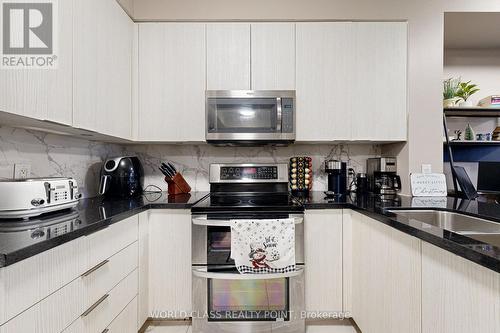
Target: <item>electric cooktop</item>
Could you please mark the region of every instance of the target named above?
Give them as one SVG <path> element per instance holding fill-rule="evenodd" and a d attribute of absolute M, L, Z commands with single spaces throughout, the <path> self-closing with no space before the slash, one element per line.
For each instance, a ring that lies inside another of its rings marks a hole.
<path fill-rule="evenodd" d="M 303 205 L 292 197 L 288 192 L 288 165 L 275 163 L 263 164 L 242 163 L 240 164 L 232 163 L 234 164 L 210 164 L 210 195 L 192 207 L 192 212 L 199 213 L 206 213 L 210 212 L 223 213 L 232 213 L 245 211 L 255 213 L 263 211 L 268 212 L 281 212 L 286 213 L 303 211 Z"/>
<path fill-rule="evenodd" d="M 214 211 L 227 212 L 247 210 L 258 211 L 286 211 L 301 212 L 304 210 L 302 204 L 289 194 L 287 193 L 211 193 L 209 196 L 192 207 L 192 212 Z"/>

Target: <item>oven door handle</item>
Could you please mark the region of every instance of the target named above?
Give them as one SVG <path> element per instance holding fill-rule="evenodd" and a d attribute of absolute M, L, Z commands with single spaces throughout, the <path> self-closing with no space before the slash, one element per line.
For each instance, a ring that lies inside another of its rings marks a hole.
<path fill-rule="evenodd" d="M 231 227 L 231 220 L 226 220 L 210 219 L 209 220 L 207 215 L 198 215 L 192 217 L 192 223 L 196 225 L 207 226 Z M 303 223 L 304 218 L 302 217 L 304 216 L 296 216 L 290 215 L 289 219 L 293 217 L 295 225 Z"/>
<path fill-rule="evenodd" d="M 207 272 L 207 268 L 193 268 L 192 272 L 194 276 L 205 279 L 224 280 L 264 280 L 273 279 L 290 278 L 299 276 L 304 273 L 304 268 L 298 266 L 294 272 L 281 273 L 252 274 L 228 273 Z"/>

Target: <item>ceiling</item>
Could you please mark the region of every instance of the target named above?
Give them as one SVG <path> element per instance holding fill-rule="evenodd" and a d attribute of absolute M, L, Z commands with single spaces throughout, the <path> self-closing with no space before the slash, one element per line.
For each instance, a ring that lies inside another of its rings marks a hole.
<path fill-rule="evenodd" d="M 445 13 L 445 20 L 444 39 L 445 49 L 468 49 L 473 48 L 477 49 L 500 48 L 500 12 L 496 13 L 470 12 L 462 12 L 458 13 Z"/>

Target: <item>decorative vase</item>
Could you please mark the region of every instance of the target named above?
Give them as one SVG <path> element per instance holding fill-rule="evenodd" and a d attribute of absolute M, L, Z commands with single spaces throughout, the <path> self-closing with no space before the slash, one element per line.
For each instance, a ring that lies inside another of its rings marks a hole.
<path fill-rule="evenodd" d="M 475 135 L 473 130 L 469 123 L 465 129 L 465 133 L 464 140 L 467 141 L 473 141 L 475 139 Z"/>
<path fill-rule="evenodd" d="M 469 99 L 470 100 L 463 101 L 462 100 L 459 104 L 460 107 L 472 107 L 473 105 L 472 101 Z"/>
<path fill-rule="evenodd" d="M 443 100 L 443 107 L 446 108 L 451 108 L 456 106 L 457 98 L 449 98 L 451 99 L 447 99 Z"/>

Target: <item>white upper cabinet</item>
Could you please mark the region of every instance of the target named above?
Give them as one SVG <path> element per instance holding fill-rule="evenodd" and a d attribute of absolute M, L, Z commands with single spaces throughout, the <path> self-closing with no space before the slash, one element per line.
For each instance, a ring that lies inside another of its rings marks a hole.
<path fill-rule="evenodd" d="M 73 61 L 72 50 L 73 40 L 72 36 L 73 8 L 73 0 L 58 1 L 58 22 L 55 33 L 58 40 L 57 59 L 57 68 L 53 69 L 0 69 L 0 111 L 7 112 L 32 118 L 51 121 L 68 125 L 72 124 L 72 69 Z"/>
<path fill-rule="evenodd" d="M 74 126 L 121 138 L 131 138 L 132 98 L 132 57 L 134 30 L 134 23 L 115 0 L 75 0 L 74 35 L 74 61 L 73 116 Z"/>
<path fill-rule="evenodd" d="M 403 22 L 362 22 L 353 24 L 353 35 L 355 43 L 353 55 L 355 66 L 352 70 L 350 88 L 355 94 L 352 99 L 352 109 L 351 113 L 352 125 L 352 140 L 390 141 L 403 141 L 407 139 L 407 24 Z"/>
<path fill-rule="evenodd" d="M 206 61 L 207 67 L 207 90 L 250 90 L 250 70 L 251 66 L 250 55 L 250 23 L 211 23 L 206 25 L 207 57 Z"/>
<path fill-rule="evenodd" d="M 205 62 L 206 58 L 205 37 L 205 24 L 199 23 L 140 23 L 139 28 L 139 68 L 138 72 L 139 82 L 138 114 L 136 118 L 138 134 L 138 139 L 142 141 L 205 141 L 205 95 L 206 77 Z"/>
<path fill-rule="evenodd" d="M 255 23 L 251 25 L 251 90 L 295 90 L 295 23 Z"/>
<path fill-rule="evenodd" d="M 402 22 L 331 22 L 327 23 L 297 23 L 296 80 L 297 84 L 297 141 L 404 141 L 407 137 L 407 24 Z"/>
<path fill-rule="evenodd" d="M 344 22 L 308 23 L 296 23 L 296 40 L 297 48 L 296 52 L 297 136 L 297 141 L 318 141 L 351 140 L 351 121 L 349 114 L 351 107 L 351 96 L 352 90 L 349 85 L 353 66 L 353 56 L 352 23 Z"/>

